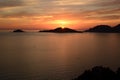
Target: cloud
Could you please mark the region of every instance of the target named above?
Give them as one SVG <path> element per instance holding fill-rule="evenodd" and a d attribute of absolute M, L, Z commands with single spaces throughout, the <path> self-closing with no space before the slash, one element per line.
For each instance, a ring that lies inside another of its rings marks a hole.
<path fill-rule="evenodd" d="M 76 20 L 116 20 L 114 19 L 119 20 L 120 18 L 120 0 L 0 0 L 0 18 L 19 18 L 18 21 L 21 19 L 22 20 L 23 18 L 27 18 L 28 21 L 30 17 L 33 20 L 37 20 L 44 19 L 44 21 L 47 21 L 48 19 L 52 20 L 53 19 L 66 18 Z"/>
<path fill-rule="evenodd" d="M 23 4 L 22 0 L 0 0 L 0 8 L 13 7 L 22 6 Z"/>
<path fill-rule="evenodd" d="M 95 10 L 87 11 L 80 14 L 84 14 L 82 15 L 86 18 L 84 19 L 95 19 L 104 20 L 108 20 L 112 19 L 110 20 L 116 19 L 120 19 L 120 8 L 115 8 L 117 9 L 103 9 Z"/>
<path fill-rule="evenodd" d="M 14 8 L 14 10 L 11 8 L 12 13 L 15 14 L 17 13 L 17 15 L 19 11 L 20 15 L 22 11 L 24 16 L 24 13 L 26 17 L 26 14 L 31 15 L 31 14 L 33 15 L 42 14 L 40 15 L 47 14 L 56 14 L 71 13 L 80 13 L 85 11 L 96 10 L 103 9 L 116 8 L 120 6 L 119 3 L 120 5 L 120 1 L 118 0 L 103 0 L 105 1 L 99 0 L 1 0 L 0 3 L 0 7 L 15 7 L 19 6 L 22 7 L 18 9 L 17 7 L 16 10 L 17 8 L 17 12 Z M 6 12 L 4 9 L 4 13 L 6 14 L 8 13 L 7 9 Z M 10 12 L 10 9 L 9 10 Z"/>

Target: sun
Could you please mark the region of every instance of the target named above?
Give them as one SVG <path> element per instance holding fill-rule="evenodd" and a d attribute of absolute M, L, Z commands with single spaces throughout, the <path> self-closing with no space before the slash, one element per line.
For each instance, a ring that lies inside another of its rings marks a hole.
<path fill-rule="evenodd" d="M 69 21 L 63 20 L 57 20 L 56 19 L 55 24 L 58 24 L 61 28 L 65 28 L 67 25 L 68 27 Z"/>
<path fill-rule="evenodd" d="M 49 21 L 48 23 L 52 25 L 54 25 L 52 26 L 56 28 L 57 27 L 65 28 L 67 27 L 71 27 L 71 25 L 75 24 L 75 21 L 74 20 L 64 19 L 57 19 L 55 20 Z"/>
<path fill-rule="evenodd" d="M 66 21 L 61 20 L 57 21 L 58 25 L 62 28 L 65 28 L 67 26 L 68 22 Z"/>

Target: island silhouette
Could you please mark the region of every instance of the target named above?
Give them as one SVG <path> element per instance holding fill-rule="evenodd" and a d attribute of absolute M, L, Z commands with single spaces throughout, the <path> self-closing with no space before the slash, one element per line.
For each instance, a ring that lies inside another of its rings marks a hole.
<path fill-rule="evenodd" d="M 98 25 L 94 27 L 84 31 L 85 32 L 92 32 L 105 33 L 120 33 L 120 24 L 118 24 L 118 25 L 113 27 L 106 25 Z"/>
<path fill-rule="evenodd" d="M 48 32 L 61 33 L 81 33 L 81 31 L 78 31 L 73 29 L 67 28 L 63 28 L 59 27 L 54 29 L 48 30 L 38 31 L 41 32 Z"/>
<path fill-rule="evenodd" d="M 115 72 L 110 69 L 111 68 L 100 66 L 96 66 L 91 69 L 87 70 L 82 74 L 76 78 L 72 80 L 120 80 L 120 68 L 117 68 L 119 69 Z"/>
<path fill-rule="evenodd" d="M 88 32 L 101 33 L 120 33 L 120 24 L 117 25 L 112 27 L 108 25 L 98 25 L 89 29 L 82 31 L 75 30 L 70 28 L 63 28 L 59 27 L 54 29 L 46 30 L 41 30 L 38 32 L 46 32 L 59 33 L 79 33 Z M 21 29 L 17 29 L 12 32 L 26 32 Z"/>
<path fill-rule="evenodd" d="M 24 32 L 24 31 L 20 29 L 17 29 L 12 32 Z"/>
<path fill-rule="evenodd" d="M 114 32 L 119 32 L 120 34 L 120 24 L 119 24 L 114 27 L 113 28 Z"/>

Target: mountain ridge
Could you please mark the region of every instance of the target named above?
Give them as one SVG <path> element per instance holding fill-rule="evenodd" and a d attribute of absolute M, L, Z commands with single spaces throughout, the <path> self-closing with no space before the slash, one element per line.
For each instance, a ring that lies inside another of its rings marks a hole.
<path fill-rule="evenodd" d="M 41 32 L 48 32 L 61 33 L 81 33 L 81 31 L 78 31 L 73 29 L 67 28 L 63 28 L 59 27 L 54 29 L 48 30 L 38 31 Z"/>
<path fill-rule="evenodd" d="M 117 25 L 113 27 L 112 27 L 108 25 L 98 25 L 94 27 L 84 31 L 85 32 L 93 32 L 106 33 L 120 33 L 120 24 Z"/>

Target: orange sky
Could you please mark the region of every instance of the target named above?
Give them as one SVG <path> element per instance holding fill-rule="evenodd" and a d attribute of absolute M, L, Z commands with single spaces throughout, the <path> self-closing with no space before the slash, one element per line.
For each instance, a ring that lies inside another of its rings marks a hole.
<path fill-rule="evenodd" d="M 0 29 L 17 29 L 15 28 L 24 29 L 52 29 L 58 27 L 67 27 L 75 29 L 86 29 L 94 26 L 100 24 L 105 24 L 113 26 L 119 24 L 120 22 L 120 1 L 118 0 L 103 0 L 105 1 L 97 0 L 1 0 L 0 3 Z"/>

